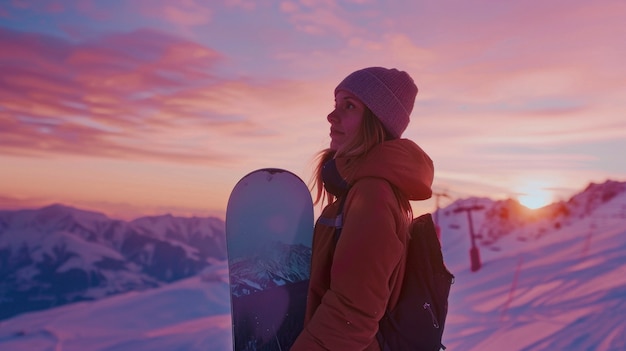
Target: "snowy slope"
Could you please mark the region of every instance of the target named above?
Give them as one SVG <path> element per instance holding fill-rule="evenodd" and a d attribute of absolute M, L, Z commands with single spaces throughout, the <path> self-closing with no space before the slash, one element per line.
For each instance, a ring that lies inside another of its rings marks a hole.
<path fill-rule="evenodd" d="M 202 350 L 230 350 L 231 342 L 229 292 L 227 282 L 227 264 L 223 262 L 209 268 L 200 275 L 173 283 L 163 287 L 142 292 L 131 292 L 110 297 L 103 300 L 76 303 L 45 311 L 21 315 L 0 323 L 0 350 L 26 351 L 47 350 L 79 351 L 98 350 L 116 351 L 127 350 L 141 351 Z"/>
<path fill-rule="evenodd" d="M 484 199 L 469 199 L 461 200 L 441 210 L 439 217 L 446 263 L 457 278 L 450 295 L 450 307 L 443 343 L 452 351 L 482 351 L 573 350 L 626 351 L 626 192 L 626 183 L 608 182 L 592 185 L 568 201 L 539 210 L 528 212 L 513 202 Z M 0 322 L 0 350 L 108 350 L 164 350 L 204 350 L 227 351 L 231 349 L 231 337 L 225 264 L 211 267 L 201 275 L 143 292 L 131 292 L 94 301 L 76 303 L 40 312 L 28 313 Z M 460 206 L 469 206 L 475 204 L 483 205 L 484 209 L 472 213 L 475 233 L 483 236 L 477 240 L 483 267 L 476 272 L 469 271 L 469 253 L 470 243 L 467 213 L 454 211 Z"/>
<path fill-rule="evenodd" d="M 445 261 L 456 276 L 450 299 L 450 309 L 443 342 L 451 350 L 626 350 L 626 232 L 626 183 L 608 182 L 591 186 L 571 200 L 556 207 L 565 206 L 567 210 L 548 210 L 495 240 L 484 237 L 478 240 L 483 267 L 477 272 L 469 272 L 469 256 L 470 240 L 466 213 L 459 217 L 440 215 Z M 494 220 L 486 214 L 492 214 L 487 203 L 485 210 L 473 212 L 475 233 L 488 232 Z M 451 214 L 456 204 L 444 210 Z"/>

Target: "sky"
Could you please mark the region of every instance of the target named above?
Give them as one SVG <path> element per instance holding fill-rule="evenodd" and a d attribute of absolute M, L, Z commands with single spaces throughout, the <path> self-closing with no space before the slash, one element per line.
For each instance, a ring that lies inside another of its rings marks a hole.
<path fill-rule="evenodd" d="M 409 72 L 420 89 L 405 137 L 415 141 L 433 158 L 436 170 L 434 188 L 442 205 L 464 197 L 517 198 L 532 207 L 566 199 L 592 182 L 626 179 L 626 165 L 621 152 L 626 149 L 626 81 L 625 2 L 568 0 L 511 2 L 446 0 L 437 1 L 313 0 L 287 1 L 251 0 L 20 1 L 2 0 L 0 8 L 0 207 L 14 209 L 59 203 L 102 212 L 114 218 L 130 219 L 146 215 L 217 216 L 223 218 L 230 191 L 241 177 L 258 168 L 273 167 L 289 169 L 309 183 L 316 153 L 329 145 L 327 116 L 334 104 L 333 88 L 349 73 L 368 66 L 394 67 Z M 420 211 L 434 211 L 436 198 L 414 205 Z"/>

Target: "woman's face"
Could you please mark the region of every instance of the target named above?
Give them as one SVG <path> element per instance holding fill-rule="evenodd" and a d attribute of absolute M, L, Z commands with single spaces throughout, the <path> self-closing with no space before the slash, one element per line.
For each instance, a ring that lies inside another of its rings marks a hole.
<path fill-rule="evenodd" d="M 328 115 L 327 119 L 330 124 L 330 149 L 336 151 L 356 134 L 362 122 L 366 107 L 361 101 L 352 94 L 346 91 L 340 90 L 335 97 L 335 109 Z"/>

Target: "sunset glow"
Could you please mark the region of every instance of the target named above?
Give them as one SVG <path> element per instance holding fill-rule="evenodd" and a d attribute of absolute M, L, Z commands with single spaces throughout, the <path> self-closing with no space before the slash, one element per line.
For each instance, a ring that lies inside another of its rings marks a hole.
<path fill-rule="evenodd" d="M 166 0 L 108 1 L 21 1 L 0 2 L 0 208 L 36 207 L 58 202 L 128 219 L 147 214 L 208 215 L 223 216 L 230 191 L 241 177 L 257 168 L 283 167 L 310 181 L 315 153 L 328 146 L 328 121 L 335 86 L 350 72 L 368 66 L 398 67 L 414 76 L 419 90 L 411 122 L 404 136 L 414 140 L 432 156 L 436 166 L 435 191 L 447 190 L 452 199 L 467 197 L 517 198 L 528 207 L 540 207 L 556 199 L 564 199 L 593 181 L 626 180 L 626 164 L 617 150 L 626 150 L 626 68 L 623 64 L 626 8 L 623 1 L 572 2 L 568 1 L 492 2 L 480 6 L 459 0 L 443 2 L 403 1 L 393 3 L 351 0 L 266 2 L 245 0 L 185 1 L 176 4 Z M 552 186 L 520 188 L 518 184 L 540 178 L 549 173 Z M 435 210 L 434 199 L 416 205 L 419 212 Z"/>
<path fill-rule="evenodd" d="M 543 189 L 538 188 L 536 189 L 528 189 L 523 193 L 518 196 L 518 201 L 523 205 L 528 208 L 532 209 L 536 209 L 547 205 L 551 203 L 553 199 L 551 193 Z"/>

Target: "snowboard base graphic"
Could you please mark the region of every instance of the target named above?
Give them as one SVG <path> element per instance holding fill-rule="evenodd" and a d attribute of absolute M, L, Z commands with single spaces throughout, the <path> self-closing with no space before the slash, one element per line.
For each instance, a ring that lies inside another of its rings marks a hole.
<path fill-rule="evenodd" d="M 254 171 L 242 178 L 235 186 L 229 199 L 226 215 L 226 230 L 233 328 L 233 350 L 238 351 L 258 351 L 288 350 L 303 329 L 310 265 L 313 224 L 313 210 L 311 196 L 307 187 L 301 179 L 289 171 L 269 168 Z"/>

